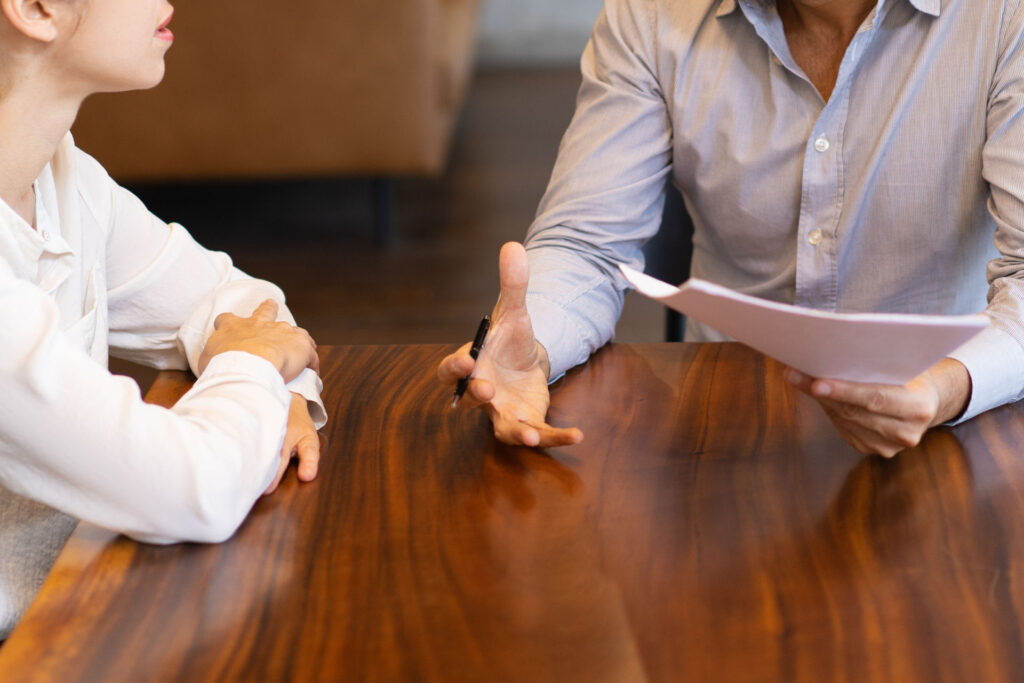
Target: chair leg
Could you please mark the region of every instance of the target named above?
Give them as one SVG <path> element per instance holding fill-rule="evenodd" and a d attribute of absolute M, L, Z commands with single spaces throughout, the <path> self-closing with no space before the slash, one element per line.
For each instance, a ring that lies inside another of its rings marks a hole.
<path fill-rule="evenodd" d="M 665 338 L 667 342 L 679 342 L 683 341 L 685 325 L 685 316 L 678 312 L 672 309 L 666 309 L 666 317 Z"/>
<path fill-rule="evenodd" d="M 374 217 L 374 239 L 377 246 L 383 248 L 392 247 L 395 239 L 395 182 L 393 178 L 382 177 L 373 179 L 372 186 Z"/>

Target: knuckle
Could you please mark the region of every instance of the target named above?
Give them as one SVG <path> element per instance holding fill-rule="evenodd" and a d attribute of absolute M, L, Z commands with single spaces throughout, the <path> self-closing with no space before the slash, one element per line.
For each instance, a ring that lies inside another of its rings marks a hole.
<path fill-rule="evenodd" d="M 887 397 L 884 391 L 877 389 L 873 389 L 867 397 L 866 406 L 871 412 L 881 412 L 886 408 L 887 402 Z"/>
<path fill-rule="evenodd" d="M 837 405 L 836 405 L 834 409 L 837 416 L 844 421 L 850 423 L 856 423 L 857 411 L 856 407 L 850 404 L 842 403 Z"/>
<path fill-rule="evenodd" d="M 934 417 L 934 411 L 930 410 L 928 406 L 919 404 L 914 406 L 913 406 L 909 412 L 909 418 L 916 423 L 923 424 L 929 423 Z"/>
<path fill-rule="evenodd" d="M 873 449 L 861 443 L 852 443 L 853 447 L 860 453 L 864 455 L 870 455 L 874 453 Z"/>
<path fill-rule="evenodd" d="M 911 448 L 916 446 L 921 442 L 922 434 L 919 430 L 905 429 L 903 430 L 899 430 L 895 436 L 895 443 L 902 447 L 902 449 Z"/>
<path fill-rule="evenodd" d="M 887 429 L 881 430 L 880 435 L 884 440 L 883 447 L 891 450 L 892 454 L 918 445 L 923 435 L 923 431 L 911 425 L 902 424 Z"/>

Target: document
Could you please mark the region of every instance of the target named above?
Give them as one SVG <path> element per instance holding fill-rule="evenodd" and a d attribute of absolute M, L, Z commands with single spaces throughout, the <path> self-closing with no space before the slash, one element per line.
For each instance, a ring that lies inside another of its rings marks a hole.
<path fill-rule="evenodd" d="M 620 266 L 624 275 L 639 293 L 656 300 L 810 376 L 859 382 L 903 385 L 925 371 L 986 327 L 989 319 L 984 315 L 940 316 L 870 313 L 831 313 L 768 301 L 737 293 L 727 288 L 693 277 L 678 288 L 625 266 Z"/>

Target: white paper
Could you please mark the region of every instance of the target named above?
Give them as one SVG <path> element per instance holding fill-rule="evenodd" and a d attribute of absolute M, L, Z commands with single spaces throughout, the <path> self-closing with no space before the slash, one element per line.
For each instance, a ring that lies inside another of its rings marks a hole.
<path fill-rule="evenodd" d="M 825 312 L 768 301 L 737 293 L 726 288 L 693 277 L 678 288 L 622 265 L 624 275 L 637 291 L 705 324 L 810 376 L 870 383 L 905 384 L 941 360 L 988 325 L 988 318 L 982 314 L 959 316 L 938 316 L 868 313 L 846 314 Z"/>

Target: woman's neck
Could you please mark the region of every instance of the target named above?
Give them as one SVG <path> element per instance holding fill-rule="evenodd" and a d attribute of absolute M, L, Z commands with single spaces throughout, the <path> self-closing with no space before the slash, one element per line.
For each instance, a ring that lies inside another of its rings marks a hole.
<path fill-rule="evenodd" d="M 31 77 L 13 81 L 0 99 L 0 198 L 33 226 L 35 220 L 33 183 L 53 157 L 59 144 L 71 127 L 81 103 L 80 98 L 56 96 L 45 84 L 45 79 L 34 73 Z"/>

